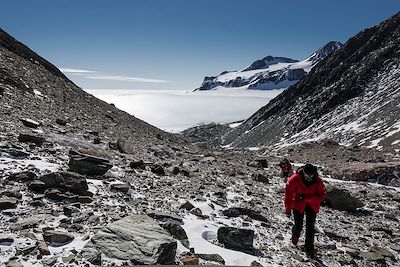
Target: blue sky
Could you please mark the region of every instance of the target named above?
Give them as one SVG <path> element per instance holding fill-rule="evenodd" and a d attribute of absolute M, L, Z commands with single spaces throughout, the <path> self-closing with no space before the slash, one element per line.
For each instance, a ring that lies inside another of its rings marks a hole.
<path fill-rule="evenodd" d="M 67 73 L 69 77 L 78 85 L 86 89 L 179 89 L 190 90 L 199 86 L 205 76 L 216 75 L 225 70 L 238 70 L 267 55 L 284 56 L 302 60 L 322 45 L 332 40 L 346 42 L 349 38 L 365 28 L 370 27 L 390 17 L 400 10 L 400 1 L 341 0 L 331 1 L 310 1 L 224 0 L 117 0 L 113 1 L 95 0 L 46 0 L 28 1 L 14 0 L 1 2 L 0 27 L 60 68 L 87 70 L 91 72 Z"/>

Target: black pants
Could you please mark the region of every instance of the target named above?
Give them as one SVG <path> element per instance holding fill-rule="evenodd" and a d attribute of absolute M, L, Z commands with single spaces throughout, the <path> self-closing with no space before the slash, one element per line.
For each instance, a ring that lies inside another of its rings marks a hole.
<path fill-rule="evenodd" d="M 292 235 L 298 237 L 300 236 L 303 226 L 303 224 L 304 214 L 305 212 L 306 216 L 306 224 L 305 245 L 305 251 L 308 252 L 313 252 L 314 250 L 314 240 L 315 228 L 316 214 L 313 210 L 309 205 L 307 205 L 303 214 L 294 209 L 293 211 L 294 219 L 295 224 L 292 229 Z"/>

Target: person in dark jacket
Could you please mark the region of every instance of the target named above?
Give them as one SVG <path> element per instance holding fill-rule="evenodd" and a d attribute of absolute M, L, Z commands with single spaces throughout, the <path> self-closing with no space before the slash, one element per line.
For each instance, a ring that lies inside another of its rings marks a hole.
<path fill-rule="evenodd" d="M 320 204 L 324 199 L 326 195 L 324 183 L 320 178 L 317 171 L 317 167 L 311 164 L 306 164 L 306 165 L 298 169 L 298 171 L 289 178 L 286 186 L 284 199 L 285 209 L 287 217 L 291 216 L 292 210 L 294 217 L 294 225 L 292 229 L 292 236 L 291 240 L 294 245 L 297 245 L 303 226 L 304 213 L 306 217 L 305 251 L 308 257 L 313 259 L 315 258 L 314 243 L 315 226 L 316 216 L 320 208 Z"/>

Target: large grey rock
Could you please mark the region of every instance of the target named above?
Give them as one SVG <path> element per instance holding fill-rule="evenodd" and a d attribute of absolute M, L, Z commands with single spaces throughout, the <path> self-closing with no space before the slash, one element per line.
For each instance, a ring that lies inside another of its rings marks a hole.
<path fill-rule="evenodd" d="M 99 252 L 104 254 L 108 257 L 126 261 L 130 261 L 134 264 L 173 264 L 175 259 L 177 244 L 175 240 L 149 216 L 143 215 L 131 215 L 108 225 L 97 233 L 85 246 L 81 253 L 84 258 L 95 259 Z"/>
<path fill-rule="evenodd" d="M 113 165 L 110 163 L 108 159 L 93 156 L 79 153 L 74 151 L 70 151 L 69 156 L 70 156 L 70 160 L 68 164 L 70 169 L 70 171 L 85 175 L 101 175 L 105 174 L 108 170 L 112 168 Z"/>
<path fill-rule="evenodd" d="M 342 211 L 354 211 L 358 208 L 362 207 L 363 203 L 358 199 L 351 195 L 348 191 L 332 187 L 327 187 L 327 193 L 325 201 L 327 205 L 328 206 L 334 209 Z"/>
<path fill-rule="evenodd" d="M 230 227 L 220 227 L 217 232 L 218 241 L 223 244 L 226 248 L 234 250 L 252 254 L 254 251 L 253 243 L 254 235 L 254 230 L 241 229 Z"/>

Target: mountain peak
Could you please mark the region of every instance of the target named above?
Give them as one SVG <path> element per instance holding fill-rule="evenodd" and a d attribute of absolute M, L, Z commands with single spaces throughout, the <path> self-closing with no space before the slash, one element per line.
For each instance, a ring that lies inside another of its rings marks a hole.
<path fill-rule="evenodd" d="M 290 58 L 282 57 L 276 57 L 269 55 L 260 60 L 257 60 L 250 65 L 250 66 L 243 70 L 243 71 L 247 71 L 259 69 L 263 69 L 268 67 L 271 65 L 279 63 L 294 63 L 299 61 Z"/>
<path fill-rule="evenodd" d="M 308 60 L 316 63 L 328 56 L 329 54 L 342 47 L 344 45 L 340 42 L 336 41 L 331 41 L 329 42 L 320 48 L 315 51 L 309 58 Z"/>

